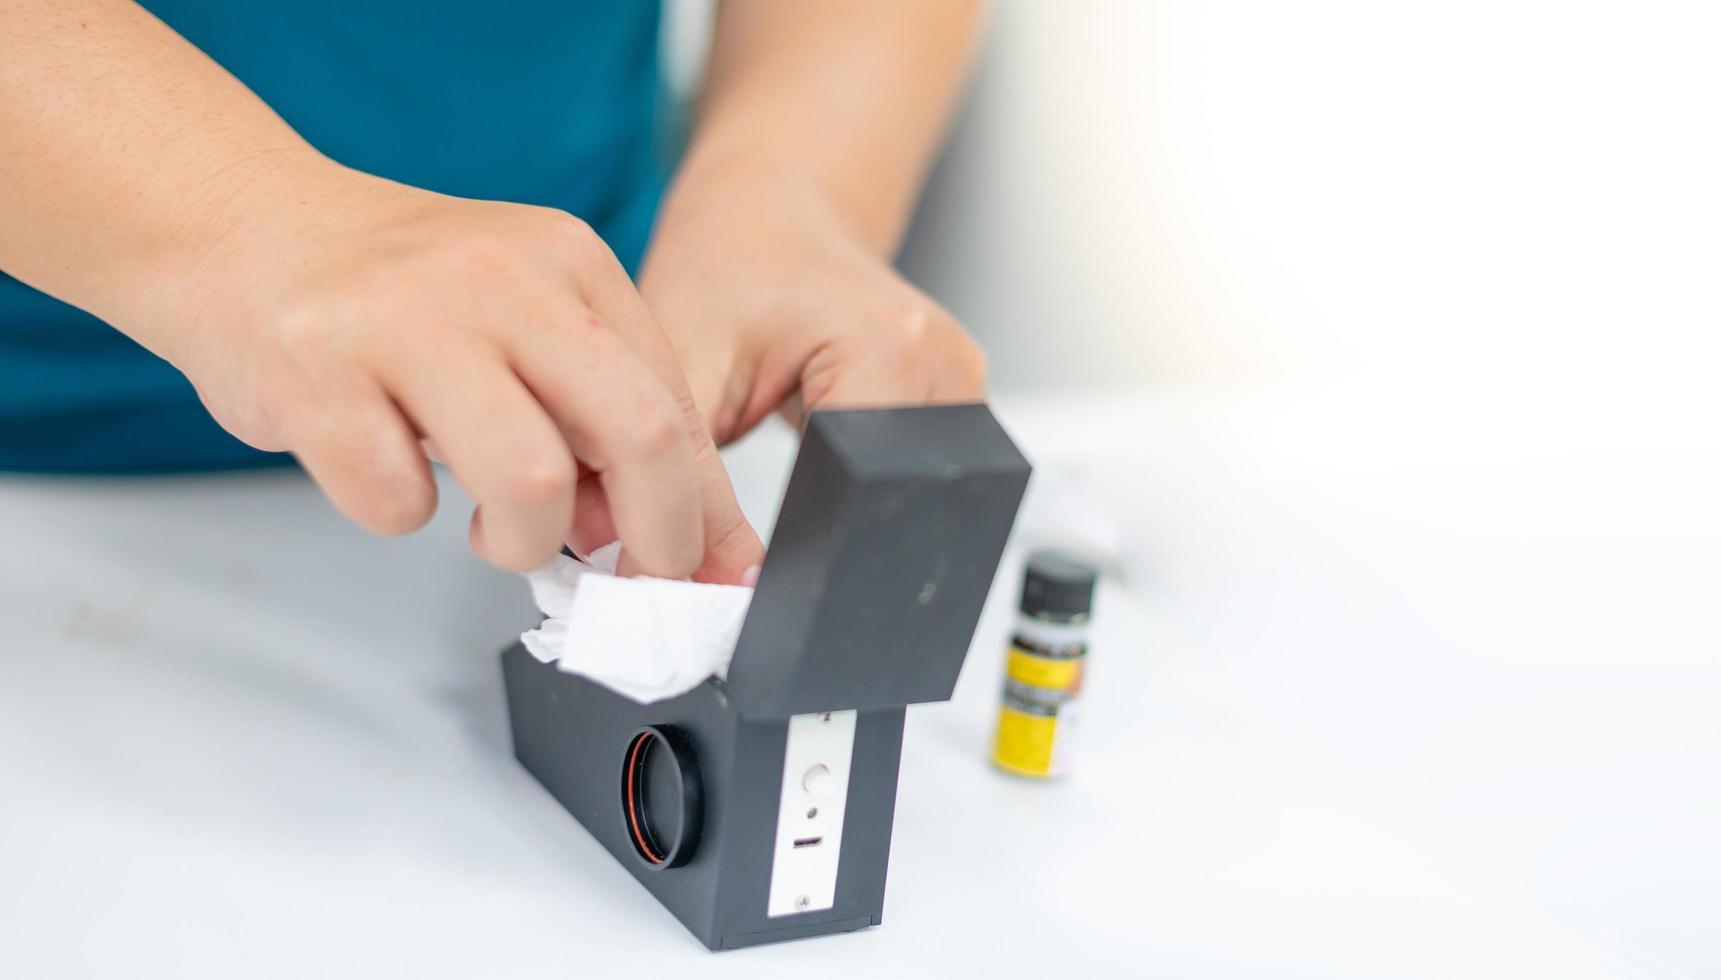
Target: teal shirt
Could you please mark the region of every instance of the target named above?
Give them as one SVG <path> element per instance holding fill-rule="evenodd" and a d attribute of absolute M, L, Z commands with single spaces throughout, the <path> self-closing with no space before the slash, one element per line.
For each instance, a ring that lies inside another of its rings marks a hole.
<path fill-rule="evenodd" d="M 644 248 L 663 180 L 656 142 L 659 8 L 655 0 L 295 0 L 265 3 L 241 0 L 145 0 L 143 5 L 239 78 L 320 151 L 347 166 L 443 193 L 556 207 L 589 221 L 632 271 Z M 0 273 L 0 469 L 58 472 L 133 472 L 223 469 L 285 462 L 287 457 L 252 450 L 218 428 L 183 375 L 106 324 Z"/>

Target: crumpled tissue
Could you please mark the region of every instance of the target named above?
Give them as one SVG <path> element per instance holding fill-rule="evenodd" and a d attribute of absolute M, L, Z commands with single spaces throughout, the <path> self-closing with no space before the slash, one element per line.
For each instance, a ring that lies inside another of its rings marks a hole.
<path fill-rule="evenodd" d="M 595 551 L 585 563 L 560 555 L 528 576 L 535 601 L 547 618 L 540 626 L 521 635 L 523 646 L 542 662 L 555 663 L 561 671 L 584 676 L 638 702 L 649 703 L 683 694 L 713 675 L 724 677 L 754 591 L 751 587 L 614 575 L 620 541 Z"/>

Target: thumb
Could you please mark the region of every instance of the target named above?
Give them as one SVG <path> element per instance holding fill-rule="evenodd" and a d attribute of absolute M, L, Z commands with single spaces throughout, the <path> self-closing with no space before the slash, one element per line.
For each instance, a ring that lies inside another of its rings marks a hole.
<path fill-rule="evenodd" d="M 727 365 L 719 362 L 725 360 L 712 351 L 707 333 L 685 330 L 671 330 L 668 325 L 659 321 L 670 358 L 666 360 L 659 356 L 657 365 L 670 381 L 672 388 L 680 387 L 674 383 L 679 380 L 691 396 L 698 416 L 709 424 L 714 418 L 722 397 Z"/>

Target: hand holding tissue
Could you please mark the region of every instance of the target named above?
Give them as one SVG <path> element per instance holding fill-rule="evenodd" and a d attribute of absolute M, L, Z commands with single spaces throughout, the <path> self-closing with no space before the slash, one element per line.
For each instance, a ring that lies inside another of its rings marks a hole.
<path fill-rule="evenodd" d="M 711 676 L 724 678 L 754 592 L 753 588 L 646 577 L 619 577 L 615 573 L 620 541 L 595 551 L 585 563 L 562 555 L 528 576 L 537 605 L 546 618 L 539 627 L 521 635 L 523 646 L 540 661 L 554 664 L 563 672 L 584 676 L 644 705 L 684 694 Z"/>

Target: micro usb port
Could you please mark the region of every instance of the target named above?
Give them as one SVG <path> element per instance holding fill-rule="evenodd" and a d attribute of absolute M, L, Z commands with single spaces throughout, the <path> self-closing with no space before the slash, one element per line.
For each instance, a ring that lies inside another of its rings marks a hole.
<path fill-rule="evenodd" d="M 819 845 L 823 839 L 821 836 L 794 839 L 792 847 L 798 849 L 810 847 Z"/>

